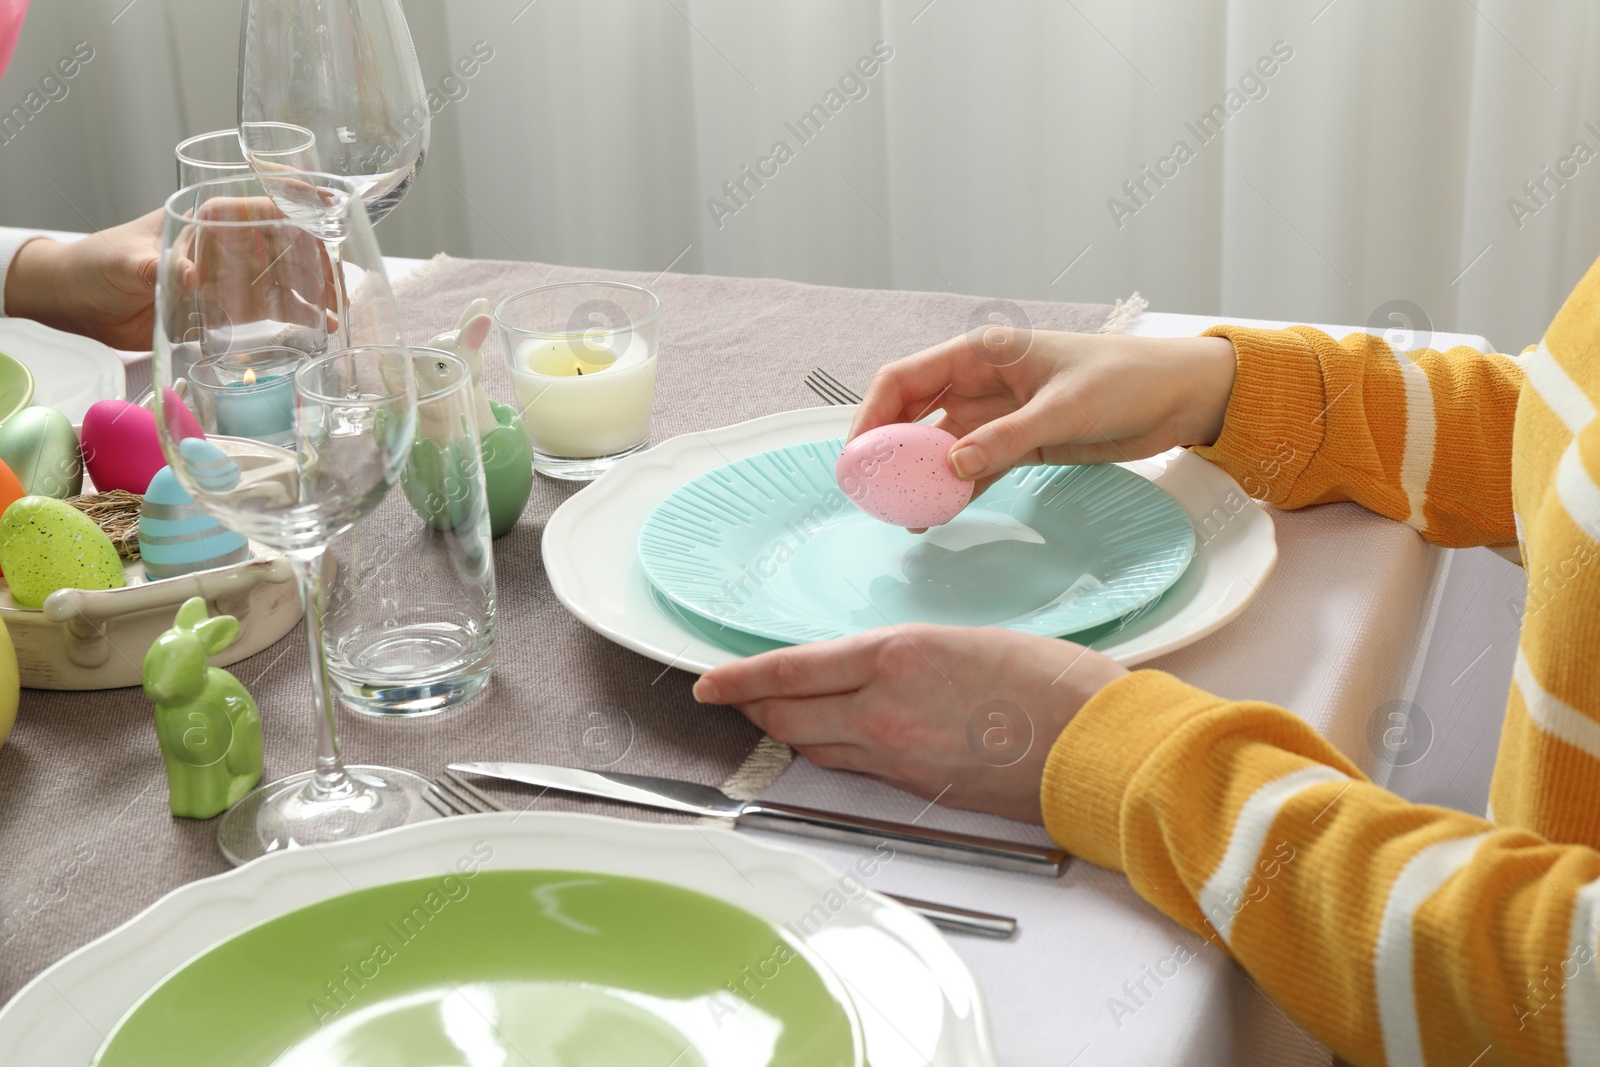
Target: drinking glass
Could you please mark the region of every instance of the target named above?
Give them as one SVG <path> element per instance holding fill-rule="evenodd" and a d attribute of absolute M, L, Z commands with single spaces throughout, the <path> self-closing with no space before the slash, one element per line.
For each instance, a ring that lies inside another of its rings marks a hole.
<path fill-rule="evenodd" d="M 338 174 L 352 179 L 374 225 L 402 201 L 427 151 L 431 120 L 427 94 L 400 0 L 246 0 L 243 11 L 238 82 L 238 133 L 247 159 L 263 178 L 276 166 L 288 165 L 302 170 Z M 298 147 L 298 156 L 285 155 Z"/>
<path fill-rule="evenodd" d="M 372 515 L 332 543 L 328 554 L 336 562 L 325 621 L 330 675 L 341 700 L 354 710 L 368 714 L 401 716 L 437 713 L 466 701 L 486 684 L 493 666 L 496 604 L 488 502 L 470 370 L 462 358 L 444 351 L 413 347 L 413 364 L 419 389 L 417 431 L 401 480 L 403 492 L 391 493 Z"/>
<path fill-rule="evenodd" d="M 534 469 L 550 477 L 569 480 L 593 480 L 622 458 L 648 446 L 659 340 L 660 300 L 647 289 L 616 282 L 570 282 L 539 287 L 509 296 L 493 310 L 518 405 L 532 443 Z"/>
<path fill-rule="evenodd" d="M 251 165 L 244 155 L 238 129 L 234 127 L 201 134 L 185 139 L 176 146 L 178 189 L 212 179 L 247 176 L 251 175 Z M 275 137 L 281 148 L 257 153 L 264 164 L 301 169 L 306 167 L 314 141 L 310 131 L 286 125 Z"/>
<path fill-rule="evenodd" d="M 281 211 L 255 179 L 218 179 L 182 189 L 167 200 L 157 283 L 153 365 L 157 422 L 165 454 L 181 487 L 221 524 L 283 553 L 293 566 L 304 603 L 316 733 L 315 769 L 262 786 L 235 805 L 219 822 L 218 843 L 235 864 L 269 852 L 349 838 L 430 817 L 422 777 L 390 768 L 343 765 L 338 750 L 323 641 L 323 566 L 326 544 L 380 504 L 407 462 L 416 424 L 416 394 L 409 352 L 401 346 L 398 314 L 365 213 L 356 197 L 346 198 L 346 257 L 365 275 L 345 328 L 354 346 L 304 361 L 293 373 L 294 435 L 292 446 L 218 436 L 184 440 L 174 387 L 189 365 L 181 358 L 189 331 L 269 332 L 276 324 L 326 319 L 333 304 L 333 265 L 319 242 Z M 328 176 L 307 174 L 298 180 L 321 187 Z M 213 408 L 207 432 L 217 432 Z M 218 319 L 193 323 L 195 314 Z"/>

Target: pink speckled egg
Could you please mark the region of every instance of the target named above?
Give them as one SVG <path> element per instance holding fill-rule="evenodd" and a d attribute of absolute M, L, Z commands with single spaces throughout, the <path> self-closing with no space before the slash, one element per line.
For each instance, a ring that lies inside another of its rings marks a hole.
<path fill-rule="evenodd" d="M 956 516 L 971 499 L 974 483 L 957 478 L 946 459 L 957 438 L 942 429 L 922 424 L 901 423 L 883 426 L 860 435 L 843 448 L 835 467 L 836 482 L 850 500 L 872 517 L 891 524 L 912 529 L 942 525 Z"/>
<path fill-rule="evenodd" d="M 84 416 L 81 435 L 85 464 L 96 489 L 103 492 L 118 488 L 143 495 L 156 472 L 167 464 L 160 442 L 155 414 L 148 409 L 122 400 L 102 400 L 91 406 Z M 169 389 L 163 406 L 181 438 L 205 436 L 192 414 L 179 398 Z"/>

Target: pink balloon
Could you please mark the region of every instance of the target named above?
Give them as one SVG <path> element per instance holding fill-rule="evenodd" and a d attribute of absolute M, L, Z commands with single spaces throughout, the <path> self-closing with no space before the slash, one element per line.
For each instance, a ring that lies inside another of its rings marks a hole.
<path fill-rule="evenodd" d="M 103 400 L 92 405 L 84 417 L 81 436 L 86 469 L 98 491 L 121 489 L 143 495 L 154 475 L 168 463 L 161 447 L 155 414 L 148 409 L 122 400 Z M 179 438 L 204 437 L 202 430 L 182 401 L 169 388 L 163 406 L 171 423 L 176 423 Z"/>
<path fill-rule="evenodd" d="M 4 74 L 21 31 L 24 18 L 28 8 L 29 0 L 0 0 L 0 77 Z"/>

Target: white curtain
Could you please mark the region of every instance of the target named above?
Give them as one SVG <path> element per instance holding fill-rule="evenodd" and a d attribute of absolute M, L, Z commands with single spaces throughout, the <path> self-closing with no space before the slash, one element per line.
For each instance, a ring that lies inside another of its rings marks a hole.
<path fill-rule="evenodd" d="M 1600 52 L 1600 16 L 1586 0 L 880 0 L 406 0 L 425 78 L 440 93 L 430 156 L 410 198 L 378 231 L 386 252 L 423 256 L 435 251 L 602 266 L 780 276 L 827 284 L 949 290 L 1008 297 L 1106 301 L 1138 288 L 1160 309 L 1362 324 L 1392 300 L 1417 304 L 1437 328 L 1479 332 L 1511 351 L 1533 342 L 1600 248 L 1600 151 L 1600 85 L 1587 62 Z M 0 87 L 0 114 L 18 105 L 80 40 L 95 56 L 0 148 L 0 224 L 80 229 L 119 221 L 155 204 L 172 186 L 171 146 L 183 135 L 232 124 L 238 14 L 236 0 L 34 0 L 20 47 Z M 482 40 L 494 55 L 471 79 L 446 74 Z M 787 126 L 820 105 L 804 140 Z M 856 67 L 876 46 L 891 58 Z M 737 202 L 722 183 L 743 183 Z"/>

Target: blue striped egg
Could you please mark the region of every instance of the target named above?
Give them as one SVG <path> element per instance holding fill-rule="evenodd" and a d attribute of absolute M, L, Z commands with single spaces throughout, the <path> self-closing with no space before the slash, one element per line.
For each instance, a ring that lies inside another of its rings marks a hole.
<path fill-rule="evenodd" d="M 224 492 L 237 486 L 242 476 L 240 469 L 233 459 L 212 442 L 204 438 L 185 438 L 178 443 L 179 450 L 193 478 L 204 492 Z"/>
<path fill-rule="evenodd" d="M 233 564 L 249 558 L 247 538 L 223 527 L 186 494 L 170 467 L 164 467 L 151 479 L 142 503 L 138 530 L 140 551 L 147 579 L 156 580 Z M 225 490 L 238 481 L 240 474 L 233 461 L 208 441 L 187 438 L 180 447 L 201 443 L 216 454 L 188 458 L 206 463 L 204 479 L 199 473 L 200 463 L 196 463 L 197 479 Z M 231 482 L 226 467 L 232 467 Z"/>

